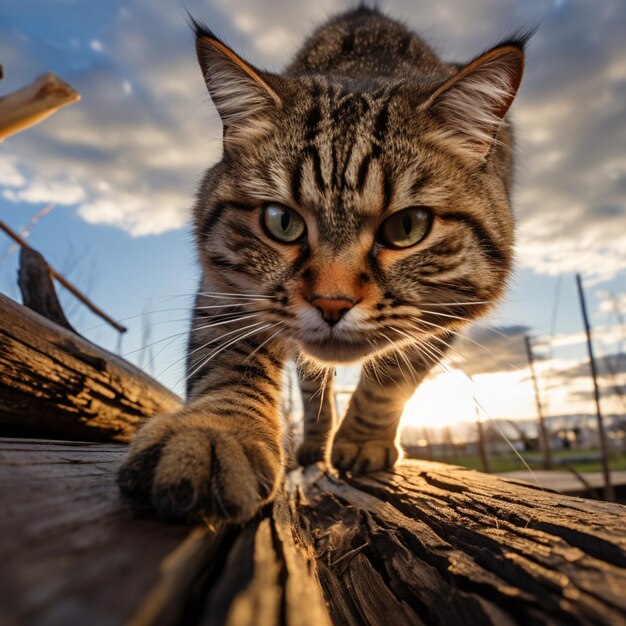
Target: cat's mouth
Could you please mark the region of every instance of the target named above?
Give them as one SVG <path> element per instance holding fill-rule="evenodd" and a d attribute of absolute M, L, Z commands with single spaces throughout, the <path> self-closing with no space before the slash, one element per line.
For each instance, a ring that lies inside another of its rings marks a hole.
<path fill-rule="evenodd" d="M 361 360 L 376 350 L 370 342 L 364 341 L 341 339 L 334 337 L 327 340 L 317 342 L 307 341 L 302 341 L 302 348 L 311 356 L 320 361 L 332 364 L 337 363 L 353 363 Z"/>

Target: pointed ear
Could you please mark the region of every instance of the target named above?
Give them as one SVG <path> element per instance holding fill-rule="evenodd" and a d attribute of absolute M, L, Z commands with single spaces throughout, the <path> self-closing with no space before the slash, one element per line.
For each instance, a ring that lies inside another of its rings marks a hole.
<path fill-rule="evenodd" d="M 443 125 L 443 137 L 457 142 L 457 147 L 478 159 L 484 159 L 494 143 L 496 135 L 504 117 L 512 103 L 521 82 L 524 65 L 524 39 L 497 46 L 480 56 L 461 69 L 434 92 L 425 105 Z"/>
<path fill-rule="evenodd" d="M 232 130 L 242 130 L 244 126 L 259 127 L 258 118 L 273 107 L 281 107 L 281 99 L 267 82 L 268 75 L 255 68 L 239 56 L 225 44 L 209 29 L 190 16 L 191 24 L 196 36 L 196 48 L 198 60 L 211 98 L 223 122 L 225 136 Z"/>

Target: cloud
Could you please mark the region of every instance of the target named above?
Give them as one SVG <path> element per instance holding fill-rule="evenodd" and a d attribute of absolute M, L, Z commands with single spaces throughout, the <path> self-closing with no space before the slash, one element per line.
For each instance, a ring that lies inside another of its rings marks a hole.
<path fill-rule="evenodd" d="M 579 332 L 565 333 L 558 333 L 553 336 L 542 336 L 534 340 L 534 344 L 537 348 L 545 350 L 550 350 L 586 344 L 587 339 L 586 334 L 583 330 Z M 592 338 L 594 342 L 604 345 L 614 345 L 621 341 L 624 335 L 622 329 L 617 326 L 597 326 L 592 329 Z"/>
<path fill-rule="evenodd" d="M 6 143 L 7 153 L 0 162 L 4 185 L 20 189 L 7 197 L 22 201 L 62 201 L 81 188 L 86 196 L 78 202 L 80 215 L 91 222 L 114 225 L 136 235 L 160 232 L 182 225 L 201 171 L 220 157 L 220 126 L 200 77 L 184 12 L 177 3 L 166 3 L 156 11 L 150 0 L 132 0 L 123 8 L 106 8 L 109 28 L 53 45 L 19 29 L 0 29 L 0 49 L 10 86 L 20 82 L 14 77 L 32 77 L 46 69 L 57 69 L 84 94 L 82 102 L 60 112 L 40 126 Z M 593 3 L 577 0 L 559 3 L 480 0 L 471 3 L 456 1 L 417 4 L 412 0 L 389 0 L 384 8 L 421 33 L 446 59 L 467 60 L 510 32 L 545 18 L 530 43 L 525 81 L 513 111 L 518 140 L 515 204 L 519 225 L 518 263 L 537 272 L 551 275 L 566 271 L 583 271 L 588 280 L 598 282 L 612 278 L 626 266 L 626 156 L 626 73 L 625 48 L 626 6 L 622 3 Z M 260 66 L 278 70 L 287 63 L 312 28 L 339 9 L 355 5 L 350 2 L 274 0 L 270 5 L 253 0 L 214 0 L 209 9 L 198 0 L 187 3 L 192 13 L 205 20 L 242 54 Z"/>
<path fill-rule="evenodd" d="M 86 198 L 86 193 L 83 187 L 74 182 L 62 181 L 50 181 L 38 179 L 30 182 L 28 184 L 22 183 L 21 189 L 5 189 L 2 195 L 5 199 L 17 203 L 21 202 L 34 203 L 47 203 L 52 201 L 61 205 L 74 205 L 83 202 Z"/>
<path fill-rule="evenodd" d="M 605 292 L 601 292 L 597 295 L 602 299 L 598 307 L 598 312 L 612 315 L 623 316 L 622 312 L 626 311 L 626 292 L 617 294 L 614 294 Z"/>
<path fill-rule="evenodd" d="M 17 165 L 17 158 L 14 156 L 6 154 L 0 154 L 0 180 L 3 186 L 8 187 L 23 187 L 26 183 L 26 179 Z"/>
<path fill-rule="evenodd" d="M 621 353 L 619 354 L 610 354 L 597 357 L 594 359 L 599 374 L 604 375 L 608 374 L 612 377 L 618 376 L 626 373 L 626 354 Z M 589 377 L 590 371 L 590 367 L 588 359 L 571 367 L 558 371 L 558 375 L 562 378 L 585 378 Z"/>
<path fill-rule="evenodd" d="M 84 46 L 76 44 L 59 53 L 59 46 L 20 35 L 16 30 L 0 30 L 0 52 L 14 63 L 6 66 L 14 81 L 9 88 L 16 88 L 41 72 L 40 60 L 31 50 L 47 55 L 52 67 L 82 94 L 82 101 L 57 113 L 40 125 L 13 137 L 3 145 L 8 151 L 0 159 L 0 194 L 10 202 L 51 203 L 76 206 L 79 215 L 89 223 L 116 226 L 135 236 L 157 234 L 182 227 L 188 218 L 194 191 L 204 169 L 219 158 L 221 129 L 210 104 L 195 58 L 192 37 L 181 11 L 167 10 L 156 12 L 147 3 L 135 2 L 116 17 L 116 28 L 107 31 L 110 37 L 88 38 Z M 19 55 L 22 47 L 28 47 L 32 54 Z"/>
<path fill-rule="evenodd" d="M 453 348 L 449 353 L 451 361 L 459 367 L 469 376 L 481 374 L 508 372 L 523 369 L 528 366 L 524 342 L 524 337 L 531 331 L 528 327 L 519 325 L 513 326 L 499 326 L 475 325 L 458 338 L 453 344 Z"/>
<path fill-rule="evenodd" d="M 518 259 L 521 264 L 538 272 L 554 275 L 564 272 L 582 272 L 593 281 L 600 282 L 612 278 L 626 266 L 626 166 L 623 147 L 626 143 L 626 73 L 622 32 L 626 23 L 626 7 L 617 3 L 604 5 L 599 12 L 581 0 L 572 0 L 548 17 L 531 43 L 526 81 L 515 115 L 521 147 L 521 167 L 516 204 L 520 221 Z"/>
<path fill-rule="evenodd" d="M 109 191 L 105 196 L 83 204 L 79 207 L 79 215 L 89 223 L 116 226 L 121 228 L 133 236 L 157 235 L 184 226 L 187 215 L 177 207 L 178 197 L 171 193 L 167 196 L 159 195 L 159 202 L 154 204 L 148 217 L 144 196 L 114 191 Z"/>

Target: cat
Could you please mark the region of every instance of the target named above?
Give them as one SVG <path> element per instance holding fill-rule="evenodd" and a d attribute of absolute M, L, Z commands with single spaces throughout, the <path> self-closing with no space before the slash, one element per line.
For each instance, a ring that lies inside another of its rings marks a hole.
<path fill-rule="evenodd" d="M 399 456 L 395 433 L 404 404 L 435 363 L 439 362 L 456 331 L 491 309 L 501 296 L 511 269 L 514 229 L 510 200 L 512 173 L 512 133 L 505 116 L 519 88 L 524 66 L 525 35 L 505 41 L 464 65 L 445 64 L 416 34 L 375 9 L 360 7 L 333 18 L 315 31 L 281 75 L 262 71 L 244 60 L 205 26 L 191 18 L 200 68 L 223 125 L 223 156 L 201 182 L 194 211 L 195 235 L 202 276 L 194 311 L 188 349 L 188 402 L 180 411 L 151 418 L 139 430 L 117 477 L 121 494 L 133 507 L 152 509 L 165 518 L 245 521 L 276 496 L 285 463 L 281 441 L 280 410 L 283 369 L 287 359 L 297 357 L 304 407 L 304 439 L 296 453 L 301 465 L 327 461 L 340 470 L 357 474 L 392 468 Z M 365 362 L 362 376 L 336 433 L 331 373 L 337 363 Z"/>

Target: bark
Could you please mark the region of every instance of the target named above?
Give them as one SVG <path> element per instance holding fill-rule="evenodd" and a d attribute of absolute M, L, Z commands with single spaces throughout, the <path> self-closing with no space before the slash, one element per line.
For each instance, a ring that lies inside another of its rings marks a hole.
<path fill-rule="evenodd" d="M 96 441 L 129 441 L 141 422 L 159 412 L 170 411 L 180 406 L 181 400 L 153 379 L 125 361 L 5 297 L 0 294 L 0 436 L 29 436 Z"/>
<path fill-rule="evenodd" d="M 431 462 L 405 462 L 396 473 L 380 473 L 366 478 L 342 478 L 316 467 L 291 472 L 277 501 L 246 526 L 216 529 L 163 523 L 147 517 L 135 517 L 117 500 L 114 473 L 125 452 L 125 445 L 16 440 L 0 441 L 0 497 L 5 507 L 0 526 L 0 624 L 49 624 L 231 626 L 406 625 L 621 624 L 626 622 L 626 553 L 625 508 L 617 504 L 571 498 L 473 471 Z"/>
<path fill-rule="evenodd" d="M 20 253 L 20 263 L 18 275 L 18 282 L 22 296 L 22 300 L 24 305 L 37 313 L 74 333 L 78 334 L 68 321 L 59 302 L 52 280 L 51 269 L 41 254 L 30 247 L 22 247 Z"/>

